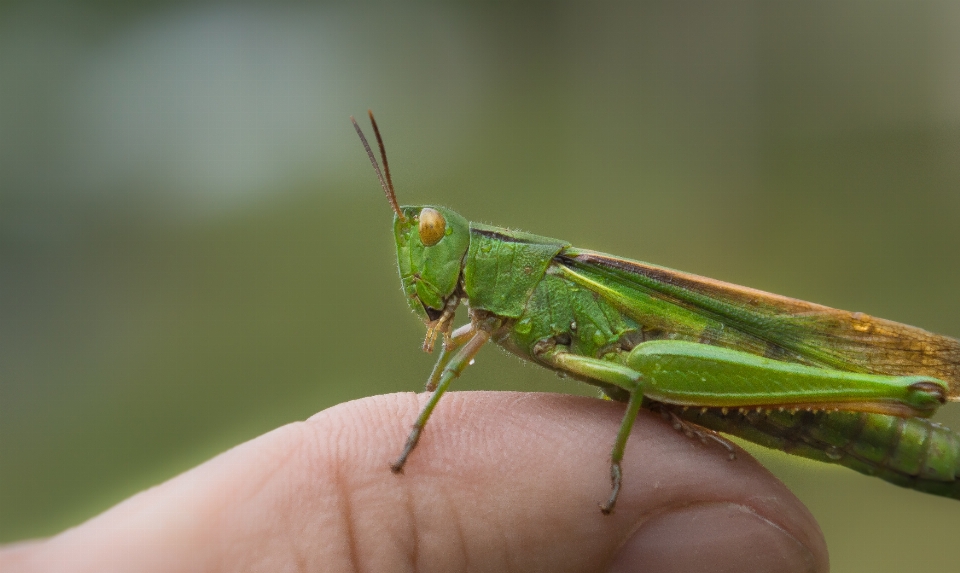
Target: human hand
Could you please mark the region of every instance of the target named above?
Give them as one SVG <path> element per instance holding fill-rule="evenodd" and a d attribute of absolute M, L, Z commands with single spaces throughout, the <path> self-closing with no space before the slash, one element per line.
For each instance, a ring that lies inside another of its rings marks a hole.
<path fill-rule="evenodd" d="M 623 404 L 563 395 L 495 392 L 448 393 L 434 413 L 402 476 L 389 470 L 426 395 L 400 394 L 372 397 L 339 405 L 246 442 L 187 472 L 131 498 L 83 524 L 51 538 L 13 545 L 0 551 L 0 571 L 187 571 L 469 571 L 765 571 L 828 571 L 828 557 L 823 535 L 811 514 L 776 478 L 744 452 L 730 462 L 725 449 L 688 438 L 648 412 L 638 416 L 623 462 L 623 488 L 614 514 L 604 517 L 597 506 L 609 495 L 609 452 L 623 413 Z"/>

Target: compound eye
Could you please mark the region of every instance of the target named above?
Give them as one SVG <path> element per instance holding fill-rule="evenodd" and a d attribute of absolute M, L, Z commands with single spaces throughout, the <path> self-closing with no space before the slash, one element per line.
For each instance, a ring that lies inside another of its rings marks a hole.
<path fill-rule="evenodd" d="M 429 247 L 435 245 L 444 237 L 446 228 L 446 223 L 442 214 L 434 209 L 428 207 L 422 209 L 419 216 L 419 233 L 420 239 L 423 245 Z"/>

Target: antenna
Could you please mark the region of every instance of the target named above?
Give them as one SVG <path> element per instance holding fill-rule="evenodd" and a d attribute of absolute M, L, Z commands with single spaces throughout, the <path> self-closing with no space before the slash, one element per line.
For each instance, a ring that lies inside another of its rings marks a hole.
<path fill-rule="evenodd" d="M 385 149 L 381 135 L 371 110 L 367 110 L 376 136 L 386 172 L 386 180 L 367 140 L 358 124 L 353 116 L 349 116 L 366 151 L 388 200 L 393 210 L 401 221 L 405 220 L 397 202 L 389 170 Z"/>
<path fill-rule="evenodd" d="M 377 139 L 387 183 L 391 194 L 395 199 L 395 189 L 392 181 L 386 153 L 384 143 L 376 121 L 373 114 L 372 110 L 368 109 L 368 114 Z"/>

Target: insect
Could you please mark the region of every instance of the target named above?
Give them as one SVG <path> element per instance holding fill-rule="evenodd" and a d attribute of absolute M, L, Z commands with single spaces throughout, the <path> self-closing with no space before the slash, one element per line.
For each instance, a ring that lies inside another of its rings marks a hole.
<path fill-rule="evenodd" d="M 490 341 L 531 362 L 598 387 L 606 397 L 628 404 L 611 452 L 611 493 L 600 509 L 606 515 L 614 509 L 622 482 L 621 462 L 634 420 L 642 407 L 658 411 L 687 435 L 717 442 L 733 453 L 734 449 L 718 432 L 734 435 L 770 448 L 848 467 L 911 488 L 960 500 L 960 434 L 927 419 L 947 400 L 960 400 L 960 340 L 856 312 L 844 311 L 615 256 L 573 247 L 564 241 L 467 221 L 453 210 L 437 206 L 400 206 L 396 199 L 382 138 L 372 112 L 369 113 L 384 167 L 382 171 L 359 125 L 351 118 L 392 208 L 400 277 L 409 306 L 428 326 L 423 349 L 430 352 L 438 335 L 444 337 L 440 354 L 425 388 L 433 393 L 419 414 L 399 458 L 390 467 L 400 473 L 440 398 L 486 343 Z M 468 304 L 470 322 L 453 331 L 452 322 L 459 304 Z"/>

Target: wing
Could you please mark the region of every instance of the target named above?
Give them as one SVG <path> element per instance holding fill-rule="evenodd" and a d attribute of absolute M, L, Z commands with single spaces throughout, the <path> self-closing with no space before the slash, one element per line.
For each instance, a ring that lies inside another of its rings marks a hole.
<path fill-rule="evenodd" d="M 841 370 L 890 375 L 926 375 L 941 379 L 950 386 L 950 400 L 960 400 L 960 340 L 931 333 L 922 329 L 859 313 L 845 311 L 649 264 L 586 250 L 567 248 L 555 260 L 565 271 L 579 276 L 581 280 L 604 285 L 599 291 L 625 312 L 645 323 L 642 315 L 650 311 L 631 307 L 636 297 L 615 295 L 628 291 L 638 292 L 662 305 L 666 304 L 720 326 L 721 335 L 708 336 L 705 341 L 785 360 L 824 366 Z"/>

